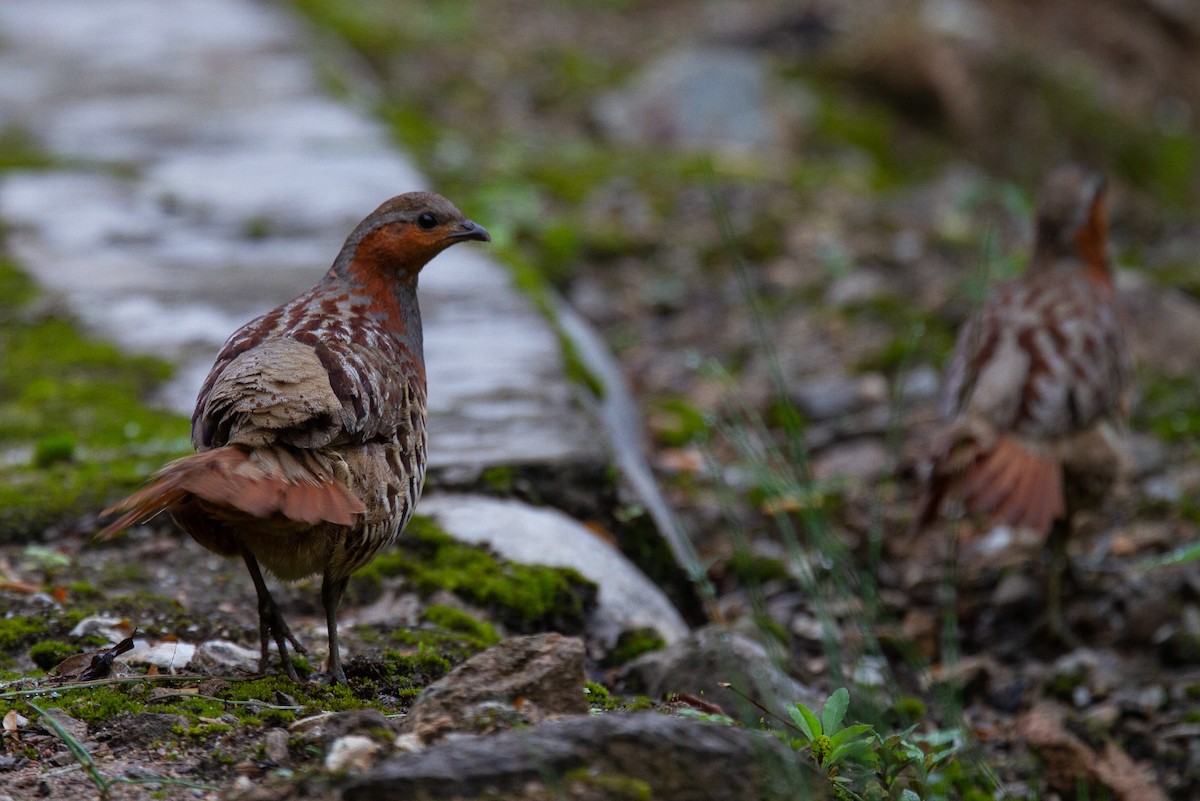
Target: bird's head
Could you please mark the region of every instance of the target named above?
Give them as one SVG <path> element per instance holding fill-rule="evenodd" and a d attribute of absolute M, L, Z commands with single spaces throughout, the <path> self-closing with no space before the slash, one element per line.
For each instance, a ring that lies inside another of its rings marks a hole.
<path fill-rule="evenodd" d="M 1107 243 L 1108 225 L 1106 202 L 1106 181 L 1104 175 L 1094 170 L 1074 165 L 1067 165 L 1056 169 L 1046 178 L 1039 196 L 1035 250 L 1036 256 L 1049 262 L 1070 258 L 1079 260 L 1091 272 L 1108 280 L 1109 264 Z"/>
<path fill-rule="evenodd" d="M 411 192 L 390 198 L 361 222 L 350 235 L 334 267 L 335 271 L 364 271 L 372 277 L 414 278 L 424 266 L 439 253 L 454 244 L 467 240 L 490 241 L 490 235 L 484 228 L 468 219 L 451 202 L 436 194 L 423 192 Z"/>

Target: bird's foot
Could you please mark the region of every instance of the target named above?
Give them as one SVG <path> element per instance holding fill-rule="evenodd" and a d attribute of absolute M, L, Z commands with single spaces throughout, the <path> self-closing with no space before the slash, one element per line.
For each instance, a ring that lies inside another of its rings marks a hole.
<path fill-rule="evenodd" d="M 260 598 L 259 612 L 260 616 L 260 672 L 267 673 L 269 661 L 269 644 L 273 640 L 277 646 L 283 670 L 289 679 L 299 682 L 299 678 L 288 652 L 289 643 L 297 654 L 306 655 L 307 651 L 291 632 L 278 607 L 268 595 L 264 604 Z"/>

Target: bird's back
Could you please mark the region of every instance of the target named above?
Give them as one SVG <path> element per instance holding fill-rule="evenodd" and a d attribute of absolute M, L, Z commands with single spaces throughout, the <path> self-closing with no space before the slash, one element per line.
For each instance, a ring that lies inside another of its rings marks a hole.
<path fill-rule="evenodd" d="M 413 338 L 374 309 L 371 299 L 339 288 L 331 275 L 313 290 L 241 327 L 225 344 L 201 389 L 193 417 L 193 440 L 199 452 L 220 449 L 246 453 L 270 474 L 288 472 L 290 484 L 304 489 L 307 485 L 344 487 L 358 503 L 352 519 L 299 520 L 277 509 L 266 515 L 245 512 L 244 498 L 195 498 L 171 511 L 179 524 L 202 544 L 219 553 L 231 553 L 238 540 L 246 543 L 268 569 L 283 579 L 297 578 L 323 571 L 342 576 L 365 564 L 398 534 L 411 515 L 424 481 L 426 442 L 425 381 L 418 316 Z M 230 493 L 278 492 L 278 486 L 263 482 L 245 482 Z"/>
<path fill-rule="evenodd" d="M 1076 268 L 1030 272 L 998 288 L 960 334 L 947 372 L 939 412 L 946 421 L 962 416 L 977 417 L 1000 432 L 1040 441 L 1049 441 L 1077 433 L 1103 420 L 1124 416 L 1129 375 L 1129 361 L 1120 314 L 1112 289 L 1098 283 Z"/>

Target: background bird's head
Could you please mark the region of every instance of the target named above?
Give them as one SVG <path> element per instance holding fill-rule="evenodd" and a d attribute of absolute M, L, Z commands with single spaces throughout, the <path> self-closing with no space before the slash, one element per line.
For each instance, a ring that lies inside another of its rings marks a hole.
<path fill-rule="evenodd" d="M 1055 262 L 1065 258 L 1076 259 L 1099 276 L 1107 276 L 1109 271 L 1107 244 L 1108 226 L 1106 204 L 1106 178 L 1097 171 L 1075 165 L 1067 165 L 1056 169 L 1046 179 L 1039 195 L 1035 250 L 1035 261 Z"/>
<path fill-rule="evenodd" d="M 455 243 L 469 240 L 490 241 L 490 235 L 483 227 L 467 219 L 457 207 L 440 195 L 423 192 L 411 192 L 390 198 L 361 222 L 349 236 L 334 270 L 365 271 L 377 277 L 415 278 L 421 268 L 439 253 Z"/>

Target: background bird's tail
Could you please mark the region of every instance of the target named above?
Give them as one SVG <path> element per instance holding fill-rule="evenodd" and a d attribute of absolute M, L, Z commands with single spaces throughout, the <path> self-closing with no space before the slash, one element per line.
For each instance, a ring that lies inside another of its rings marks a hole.
<path fill-rule="evenodd" d="M 1065 515 L 1062 468 L 1058 457 L 1041 453 L 1012 437 L 989 435 L 968 427 L 957 427 L 950 430 L 936 449 L 931 471 L 918 504 L 912 531 L 919 531 L 928 525 L 938 513 L 943 500 L 948 493 L 959 491 L 968 512 L 987 516 L 994 520 L 1031 529 L 1043 534 L 1049 533 L 1054 520 Z"/>
<path fill-rule="evenodd" d="M 278 515 L 307 524 L 326 522 L 342 525 L 353 525 L 356 515 L 366 512 L 363 503 L 346 487 L 301 455 L 281 449 L 248 449 L 237 446 L 228 446 L 196 454 L 173 462 L 159 471 L 147 486 L 105 511 L 104 516 L 121 514 L 96 535 L 107 540 L 134 525 L 148 521 L 160 513 L 187 501 L 198 499 L 218 513 L 223 509 L 231 517 L 267 518 Z"/>

